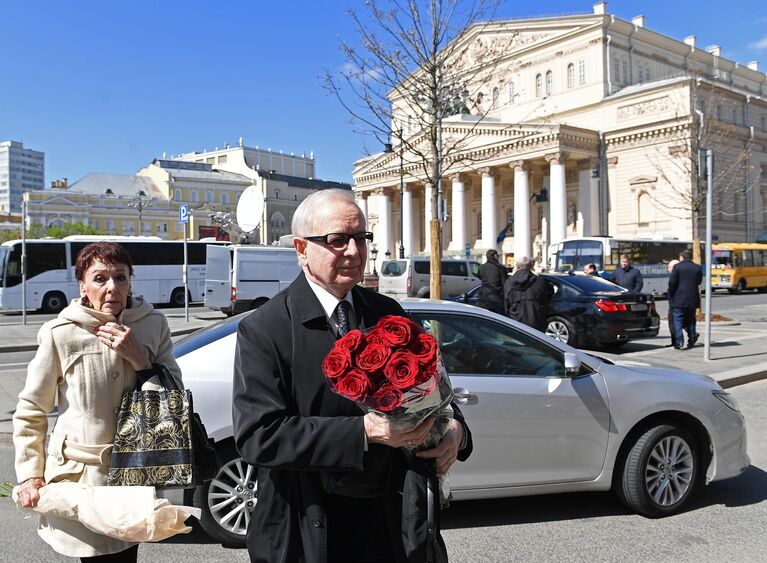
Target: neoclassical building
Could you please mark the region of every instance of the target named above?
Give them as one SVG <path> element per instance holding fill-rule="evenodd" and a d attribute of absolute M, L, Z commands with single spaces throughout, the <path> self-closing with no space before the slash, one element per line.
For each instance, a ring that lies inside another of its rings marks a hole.
<path fill-rule="evenodd" d="M 692 210 L 702 198 L 695 165 L 698 131 L 709 131 L 706 141 L 715 151 L 720 178 L 715 186 L 713 233 L 721 240 L 752 240 L 767 229 L 767 77 L 754 61 L 744 65 L 722 58 L 719 47 L 699 48 L 693 35 L 679 41 L 648 29 L 642 16 L 626 22 L 607 13 L 607 2 L 599 2 L 588 15 L 491 22 L 473 27 L 457 41 L 467 41 L 466 57 L 489 52 L 496 56 L 491 78 L 472 85 L 473 76 L 465 76 L 470 91 L 476 92 L 468 115 L 457 115 L 443 119 L 443 139 L 467 137 L 457 156 L 446 164 L 441 186 L 447 212 L 442 232 L 445 253 L 482 255 L 490 247 L 504 252 L 507 262 L 522 254 L 546 261 L 548 246 L 569 237 L 597 235 L 691 239 L 695 228 L 702 237 L 706 225 Z M 355 162 L 353 190 L 374 232 L 378 251 L 395 255 L 402 244 L 407 255 L 428 254 L 433 187 L 425 182 L 411 156 L 404 155 L 404 188 L 400 195 L 400 154 L 396 143 L 392 151 L 375 154 Z M 392 94 L 393 130 L 402 129 L 407 139 L 419 136 L 400 101 Z M 512 223 L 505 238 L 498 236 Z"/>

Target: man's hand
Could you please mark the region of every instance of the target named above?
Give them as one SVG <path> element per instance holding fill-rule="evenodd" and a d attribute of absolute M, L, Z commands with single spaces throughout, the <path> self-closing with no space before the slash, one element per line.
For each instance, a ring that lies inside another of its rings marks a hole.
<path fill-rule="evenodd" d="M 463 440 L 463 426 L 456 420 L 452 418 L 448 430 L 438 445 L 433 449 L 416 452 L 416 456 L 423 458 L 436 458 L 436 467 L 437 475 L 445 475 L 456 460 L 460 445 Z"/>
<path fill-rule="evenodd" d="M 397 423 L 385 417 L 371 411 L 363 417 L 364 428 L 368 443 L 378 443 L 387 445 L 391 447 L 402 447 L 415 448 L 422 444 L 428 437 L 434 422 L 434 418 L 430 417 L 414 428 L 404 430 L 397 427 Z"/>

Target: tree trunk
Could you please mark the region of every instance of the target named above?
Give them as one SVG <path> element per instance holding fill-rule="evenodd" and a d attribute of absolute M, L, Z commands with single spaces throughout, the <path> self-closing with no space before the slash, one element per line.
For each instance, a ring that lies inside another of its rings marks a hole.
<path fill-rule="evenodd" d="M 440 224 L 438 219 L 433 218 L 429 224 L 431 240 L 430 274 L 430 298 L 435 299 L 442 299 L 441 282 L 441 247 Z"/>

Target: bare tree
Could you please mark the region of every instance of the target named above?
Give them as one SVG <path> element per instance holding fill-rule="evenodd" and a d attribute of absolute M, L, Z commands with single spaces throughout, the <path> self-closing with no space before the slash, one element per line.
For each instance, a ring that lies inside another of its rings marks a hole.
<path fill-rule="evenodd" d="M 681 105 L 691 110 L 676 134 L 669 144 L 665 144 L 649 157 L 659 175 L 669 187 L 674 196 L 663 201 L 656 201 L 655 205 L 671 217 L 683 220 L 691 219 L 691 238 L 693 242 L 693 259 L 700 264 L 701 258 L 701 233 L 705 225 L 705 207 L 707 192 L 707 184 L 700 168 L 700 150 L 713 150 L 716 160 L 714 169 L 712 197 L 715 203 L 715 214 L 722 216 L 737 216 L 745 213 L 739 210 L 736 201 L 748 197 L 752 187 L 749 159 L 751 154 L 751 139 L 743 136 L 738 123 L 743 121 L 743 114 L 722 89 L 702 78 L 692 76 L 689 81 L 689 101 Z"/>
<path fill-rule="evenodd" d="M 440 208 L 443 204 L 442 177 L 448 166 L 454 167 L 469 158 L 462 151 L 475 134 L 475 128 L 493 106 L 495 94 L 486 90 L 499 61 L 507 54 L 514 37 L 507 32 L 503 34 L 474 35 L 473 31 L 489 29 L 500 0 L 366 0 L 364 12 L 350 11 L 356 30 L 356 43 L 341 40 L 341 49 L 348 62 L 340 73 L 325 72 L 324 86 L 338 98 L 359 131 L 375 137 L 380 145 L 388 142 L 398 144 L 411 175 L 432 187 L 432 215 L 430 223 L 431 257 L 430 296 L 441 298 L 441 263 Z M 473 113 L 473 118 L 443 136 L 443 119 L 454 115 Z"/>

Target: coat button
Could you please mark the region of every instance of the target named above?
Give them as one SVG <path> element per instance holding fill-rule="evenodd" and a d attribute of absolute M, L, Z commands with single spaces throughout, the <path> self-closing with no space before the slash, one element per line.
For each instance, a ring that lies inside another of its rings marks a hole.
<path fill-rule="evenodd" d="M 314 518 L 311 521 L 313 527 L 318 528 L 320 527 L 320 522 L 318 519 Z"/>

